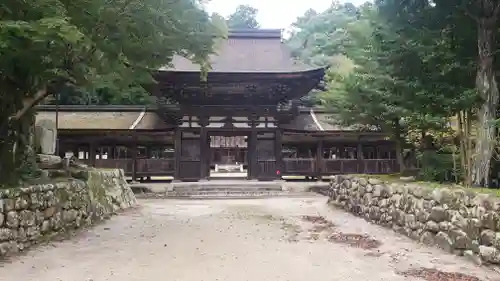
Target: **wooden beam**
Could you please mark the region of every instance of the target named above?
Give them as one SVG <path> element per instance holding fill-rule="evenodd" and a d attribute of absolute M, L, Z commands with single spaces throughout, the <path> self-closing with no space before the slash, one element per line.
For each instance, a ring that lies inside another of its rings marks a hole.
<path fill-rule="evenodd" d="M 321 176 L 323 171 L 323 165 L 324 161 L 323 156 L 323 142 L 322 140 L 318 140 L 317 142 L 316 151 L 316 162 L 315 169 L 314 173 L 316 174 L 318 180 L 321 180 Z"/>
<path fill-rule="evenodd" d="M 178 128 L 175 132 L 175 140 L 174 144 L 175 154 L 174 153 L 175 162 L 174 179 L 179 179 L 180 177 L 180 171 L 179 171 L 181 155 L 182 151 L 181 145 L 182 141 L 182 134 L 181 129 Z"/>

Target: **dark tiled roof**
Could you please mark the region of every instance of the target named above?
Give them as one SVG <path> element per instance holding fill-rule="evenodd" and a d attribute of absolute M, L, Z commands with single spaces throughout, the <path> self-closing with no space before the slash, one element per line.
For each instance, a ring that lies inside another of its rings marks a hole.
<path fill-rule="evenodd" d="M 136 129 L 140 130 L 161 129 L 167 128 L 169 126 L 159 118 L 155 113 L 151 112 L 115 111 L 76 111 L 72 112 L 64 111 L 60 111 L 58 118 L 58 129 L 69 130 L 123 130 Z M 43 119 L 48 119 L 55 122 L 56 116 L 56 112 L 52 111 L 39 111 L 36 116 L 36 123 Z"/>
<path fill-rule="evenodd" d="M 348 132 L 367 131 L 371 131 L 365 127 L 367 126 L 356 125 L 358 126 L 346 126 L 338 125 L 333 118 L 332 114 L 326 113 L 315 113 L 312 109 L 307 111 L 303 111 L 291 122 L 283 126 L 284 129 L 303 131 L 343 131 Z"/>
<path fill-rule="evenodd" d="M 141 118 L 135 127 L 136 130 L 141 130 L 160 129 L 167 129 L 171 127 L 156 114 L 157 113 L 151 112 L 145 112 L 144 116 Z"/>
<path fill-rule="evenodd" d="M 281 30 L 262 30 L 237 30 L 230 32 L 227 40 L 221 41 L 216 49 L 217 54 L 210 57 L 212 72 L 272 72 L 276 73 L 302 71 L 309 70 L 315 68 L 293 59 L 290 52 L 281 40 Z M 181 56 L 175 56 L 173 60 L 173 67 L 166 67 L 159 70 L 173 71 L 196 72 L 200 71 L 200 66 Z"/>
<path fill-rule="evenodd" d="M 127 130 L 131 128 L 138 130 L 160 130 L 172 127 L 164 121 L 155 113 L 153 108 L 144 110 L 144 107 L 128 106 L 60 106 L 58 129 L 66 129 L 107 130 Z M 350 131 L 354 132 L 359 131 L 376 131 L 365 126 L 345 126 L 337 125 L 331 114 L 319 109 L 319 113 L 310 109 L 302 108 L 299 114 L 288 124 L 283 125 L 284 130 L 307 131 Z M 49 119 L 55 122 L 55 118 L 56 114 L 54 106 L 43 106 L 38 108 L 39 110 L 36 117 L 37 122 L 43 119 Z"/>

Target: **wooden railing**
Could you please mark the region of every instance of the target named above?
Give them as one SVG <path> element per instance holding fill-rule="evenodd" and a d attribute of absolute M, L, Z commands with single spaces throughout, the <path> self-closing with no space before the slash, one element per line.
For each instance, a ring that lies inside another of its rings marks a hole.
<path fill-rule="evenodd" d="M 305 175 L 310 176 L 317 175 L 354 174 L 388 174 L 398 172 L 398 167 L 396 159 L 366 159 L 362 160 L 354 159 L 324 159 L 318 164 L 316 158 L 283 158 L 283 170 L 279 172 L 283 175 Z M 140 158 L 136 160 L 136 173 L 138 177 L 151 176 L 170 176 L 174 175 L 175 167 L 175 158 L 157 159 L 148 159 Z M 100 168 L 112 168 L 123 169 L 127 175 L 132 175 L 133 167 L 133 159 L 95 159 L 95 167 Z M 200 170 L 200 161 L 181 161 L 179 169 L 182 177 L 197 177 Z M 259 173 L 266 177 L 271 177 L 276 174 L 277 167 L 275 160 L 257 160 Z M 84 160 L 88 165 L 90 160 Z"/>
<path fill-rule="evenodd" d="M 275 179 L 277 176 L 277 168 L 278 170 L 277 164 L 275 159 L 268 159 L 264 160 L 257 160 L 258 178 L 259 179 Z"/>
<path fill-rule="evenodd" d="M 131 159 L 96 159 L 95 162 L 95 167 L 98 168 L 104 168 L 123 169 L 125 173 L 133 171 L 132 170 L 132 163 Z"/>
<path fill-rule="evenodd" d="M 161 158 L 159 159 L 137 159 L 137 174 L 140 175 L 173 175 L 175 170 L 175 158 Z"/>
<path fill-rule="evenodd" d="M 316 172 L 316 159 L 314 158 L 284 158 L 283 161 L 284 170 L 283 173 L 288 174 L 311 174 L 315 172 Z"/>
<path fill-rule="evenodd" d="M 151 159 L 147 159 L 141 158 L 136 160 L 136 172 L 137 176 L 169 176 L 174 174 L 175 168 L 175 159 L 171 158 Z M 95 159 L 95 168 L 110 168 L 123 169 L 126 175 L 132 175 L 133 169 L 133 159 Z M 90 160 L 83 160 L 85 163 L 90 165 Z"/>
<path fill-rule="evenodd" d="M 394 173 L 398 171 L 397 163 L 395 159 L 365 159 L 361 160 L 357 159 L 322 159 L 321 163 L 318 164 L 316 158 L 283 158 L 284 167 L 284 171 L 281 172 L 285 175 L 317 175 L 319 174 L 324 175 L 347 174 L 385 174 Z"/>

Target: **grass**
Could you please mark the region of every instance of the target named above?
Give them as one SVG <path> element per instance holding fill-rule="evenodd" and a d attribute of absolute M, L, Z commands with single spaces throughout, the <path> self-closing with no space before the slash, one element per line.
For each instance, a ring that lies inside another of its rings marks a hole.
<path fill-rule="evenodd" d="M 386 182 L 397 183 L 413 183 L 423 185 L 427 187 L 434 188 L 444 188 L 457 190 L 472 191 L 476 193 L 487 194 L 500 198 L 500 189 L 494 188 L 487 188 L 471 187 L 469 188 L 459 184 L 451 183 L 444 183 L 424 181 L 417 181 L 419 180 L 411 181 L 407 181 L 401 180 L 401 174 L 387 174 L 381 175 L 361 174 L 357 175 L 357 176 L 369 178 L 374 178 L 379 179 Z"/>

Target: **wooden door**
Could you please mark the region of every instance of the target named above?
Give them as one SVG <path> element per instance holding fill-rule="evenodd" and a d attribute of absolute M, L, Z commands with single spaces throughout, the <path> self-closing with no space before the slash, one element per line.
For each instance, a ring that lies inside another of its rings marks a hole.
<path fill-rule="evenodd" d="M 202 167 L 201 150 L 201 146 L 200 135 L 198 134 L 186 132 L 181 132 L 180 140 L 179 157 L 177 169 L 178 171 L 177 175 L 179 180 L 184 181 L 196 181 L 201 179 L 202 175 L 201 171 Z"/>
<path fill-rule="evenodd" d="M 274 180 L 279 178 L 277 161 L 276 156 L 276 152 L 275 133 L 257 133 L 256 140 L 255 149 L 256 165 L 256 169 L 255 173 L 258 180 Z"/>

